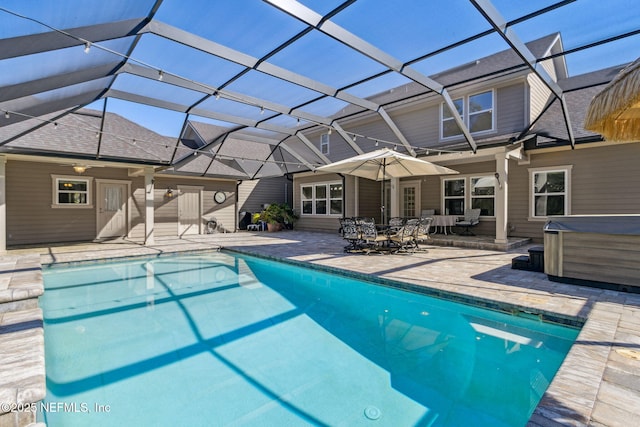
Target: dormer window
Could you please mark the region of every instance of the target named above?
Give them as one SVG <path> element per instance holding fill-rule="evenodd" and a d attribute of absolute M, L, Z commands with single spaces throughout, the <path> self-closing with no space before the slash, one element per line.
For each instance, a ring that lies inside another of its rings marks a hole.
<path fill-rule="evenodd" d="M 494 92 L 491 90 L 461 98 L 455 99 L 453 102 L 464 123 L 472 134 L 490 131 L 494 130 Z M 450 110 L 444 102 L 441 109 L 441 139 L 454 138 L 462 135 L 462 131 L 457 124 Z"/>

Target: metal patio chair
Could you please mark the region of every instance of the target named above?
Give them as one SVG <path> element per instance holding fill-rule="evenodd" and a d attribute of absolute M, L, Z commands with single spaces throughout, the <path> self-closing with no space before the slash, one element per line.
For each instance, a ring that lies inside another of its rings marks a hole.
<path fill-rule="evenodd" d="M 414 252 L 417 246 L 416 237 L 419 224 L 419 219 L 408 219 L 402 227 L 394 234 L 390 234 L 389 239 L 392 246 L 395 252 Z"/>
<path fill-rule="evenodd" d="M 416 250 L 427 250 L 419 247 L 419 242 L 428 242 L 432 239 L 430 234 L 430 230 L 433 219 L 432 217 L 424 217 L 419 220 L 418 228 L 417 227 L 415 239 L 416 245 Z"/>
<path fill-rule="evenodd" d="M 343 238 L 350 244 L 344 247 L 344 252 L 349 252 L 361 249 L 360 246 L 361 238 L 360 231 L 355 219 L 351 218 L 343 218 L 339 220 Z"/>
<path fill-rule="evenodd" d="M 376 226 L 374 222 L 364 222 L 360 224 L 361 238 L 364 245 L 364 248 L 367 254 L 371 253 L 372 251 L 377 252 L 389 251 L 389 238 L 386 234 L 378 233 Z"/>
<path fill-rule="evenodd" d="M 475 209 L 467 208 L 469 209 L 465 209 L 464 220 L 456 222 L 456 227 L 464 227 L 465 229 L 459 235 L 465 235 L 469 236 L 471 235 L 476 235 L 470 231 L 470 228 L 473 227 L 479 223 L 479 219 L 481 211 L 479 208 Z"/>

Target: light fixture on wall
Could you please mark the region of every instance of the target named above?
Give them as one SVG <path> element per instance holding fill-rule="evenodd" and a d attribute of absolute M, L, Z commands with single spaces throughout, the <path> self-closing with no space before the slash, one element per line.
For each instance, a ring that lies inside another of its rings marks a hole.
<path fill-rule="evenodd" d="M 500 175 L 497 171 L 494 175 L 497 181 L 499 188 L 502 189 L 502 185 L 500 181 Z"/>
<path fill-rule="evenodd" d="M 170 198 L 172 198 L 174 196 L 173 191 L 170 187 L 166 189 L 165 197 Z"/>
<path fill-rule="evenodd" d="M 82 174 L 90 167 L 83 165 L 73 165 L 73 170 L 78 174 Z"/>

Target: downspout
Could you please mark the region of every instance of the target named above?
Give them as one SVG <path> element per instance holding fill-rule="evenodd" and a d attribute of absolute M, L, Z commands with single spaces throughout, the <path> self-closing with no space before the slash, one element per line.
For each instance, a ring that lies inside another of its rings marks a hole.
<path fill-rule="evenodd" d="M 292 174 L 288 173 L 285 173 L 284 176 L 286 180 L 291 182 L 291 193 L 292 197 L 291 199 L 291 203 L 289 205 L 288 193 L 288 186 L 287 188 L 288 183 L 285 183 L 285 187 L 284 192 L 285 192 L 284 196 L 284 200 L 293 210 L 293 193 L 294 189 L 293 182 L 293 178 Z"/>
<path fill-rule="evenodd" d="M 236 183 L 235 197 L 233 198 L 235 199 L 234 206 L 234 211 L 236 212 L 234 222 L 234 228 L 235 232 L 239 232 L 239 188 L 240 184 L 244 181 L 240 180 L 237 180 Z"/>
<path fill-rule="evenodd" d="M 343 212 L 342 217 L 345 218 L 346 216 L 346 210 L 347 204 L 346 206 L 347 201 L 346 192 L 346 179 L 345 175 L 341 174 L 337 174 L 341 177 L 342 181 L 343 195 L 342 197 L 343 201 Z"/>

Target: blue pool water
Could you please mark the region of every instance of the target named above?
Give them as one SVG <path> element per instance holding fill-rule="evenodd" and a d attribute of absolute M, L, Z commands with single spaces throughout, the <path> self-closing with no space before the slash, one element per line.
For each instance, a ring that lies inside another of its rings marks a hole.
<path fill-rule="evenodd" d="M 460 304 L 281 263 L 224 253 L 213 253 L 49 268 L 45 270 L 45 293 L 41 301 L 45 319 L 47 396 L 41 417 L 50 426 L 296 426 L 300 425 L 357 426 L 522 426 L 526 422 L 578 334 L 578 330 Z"/>

